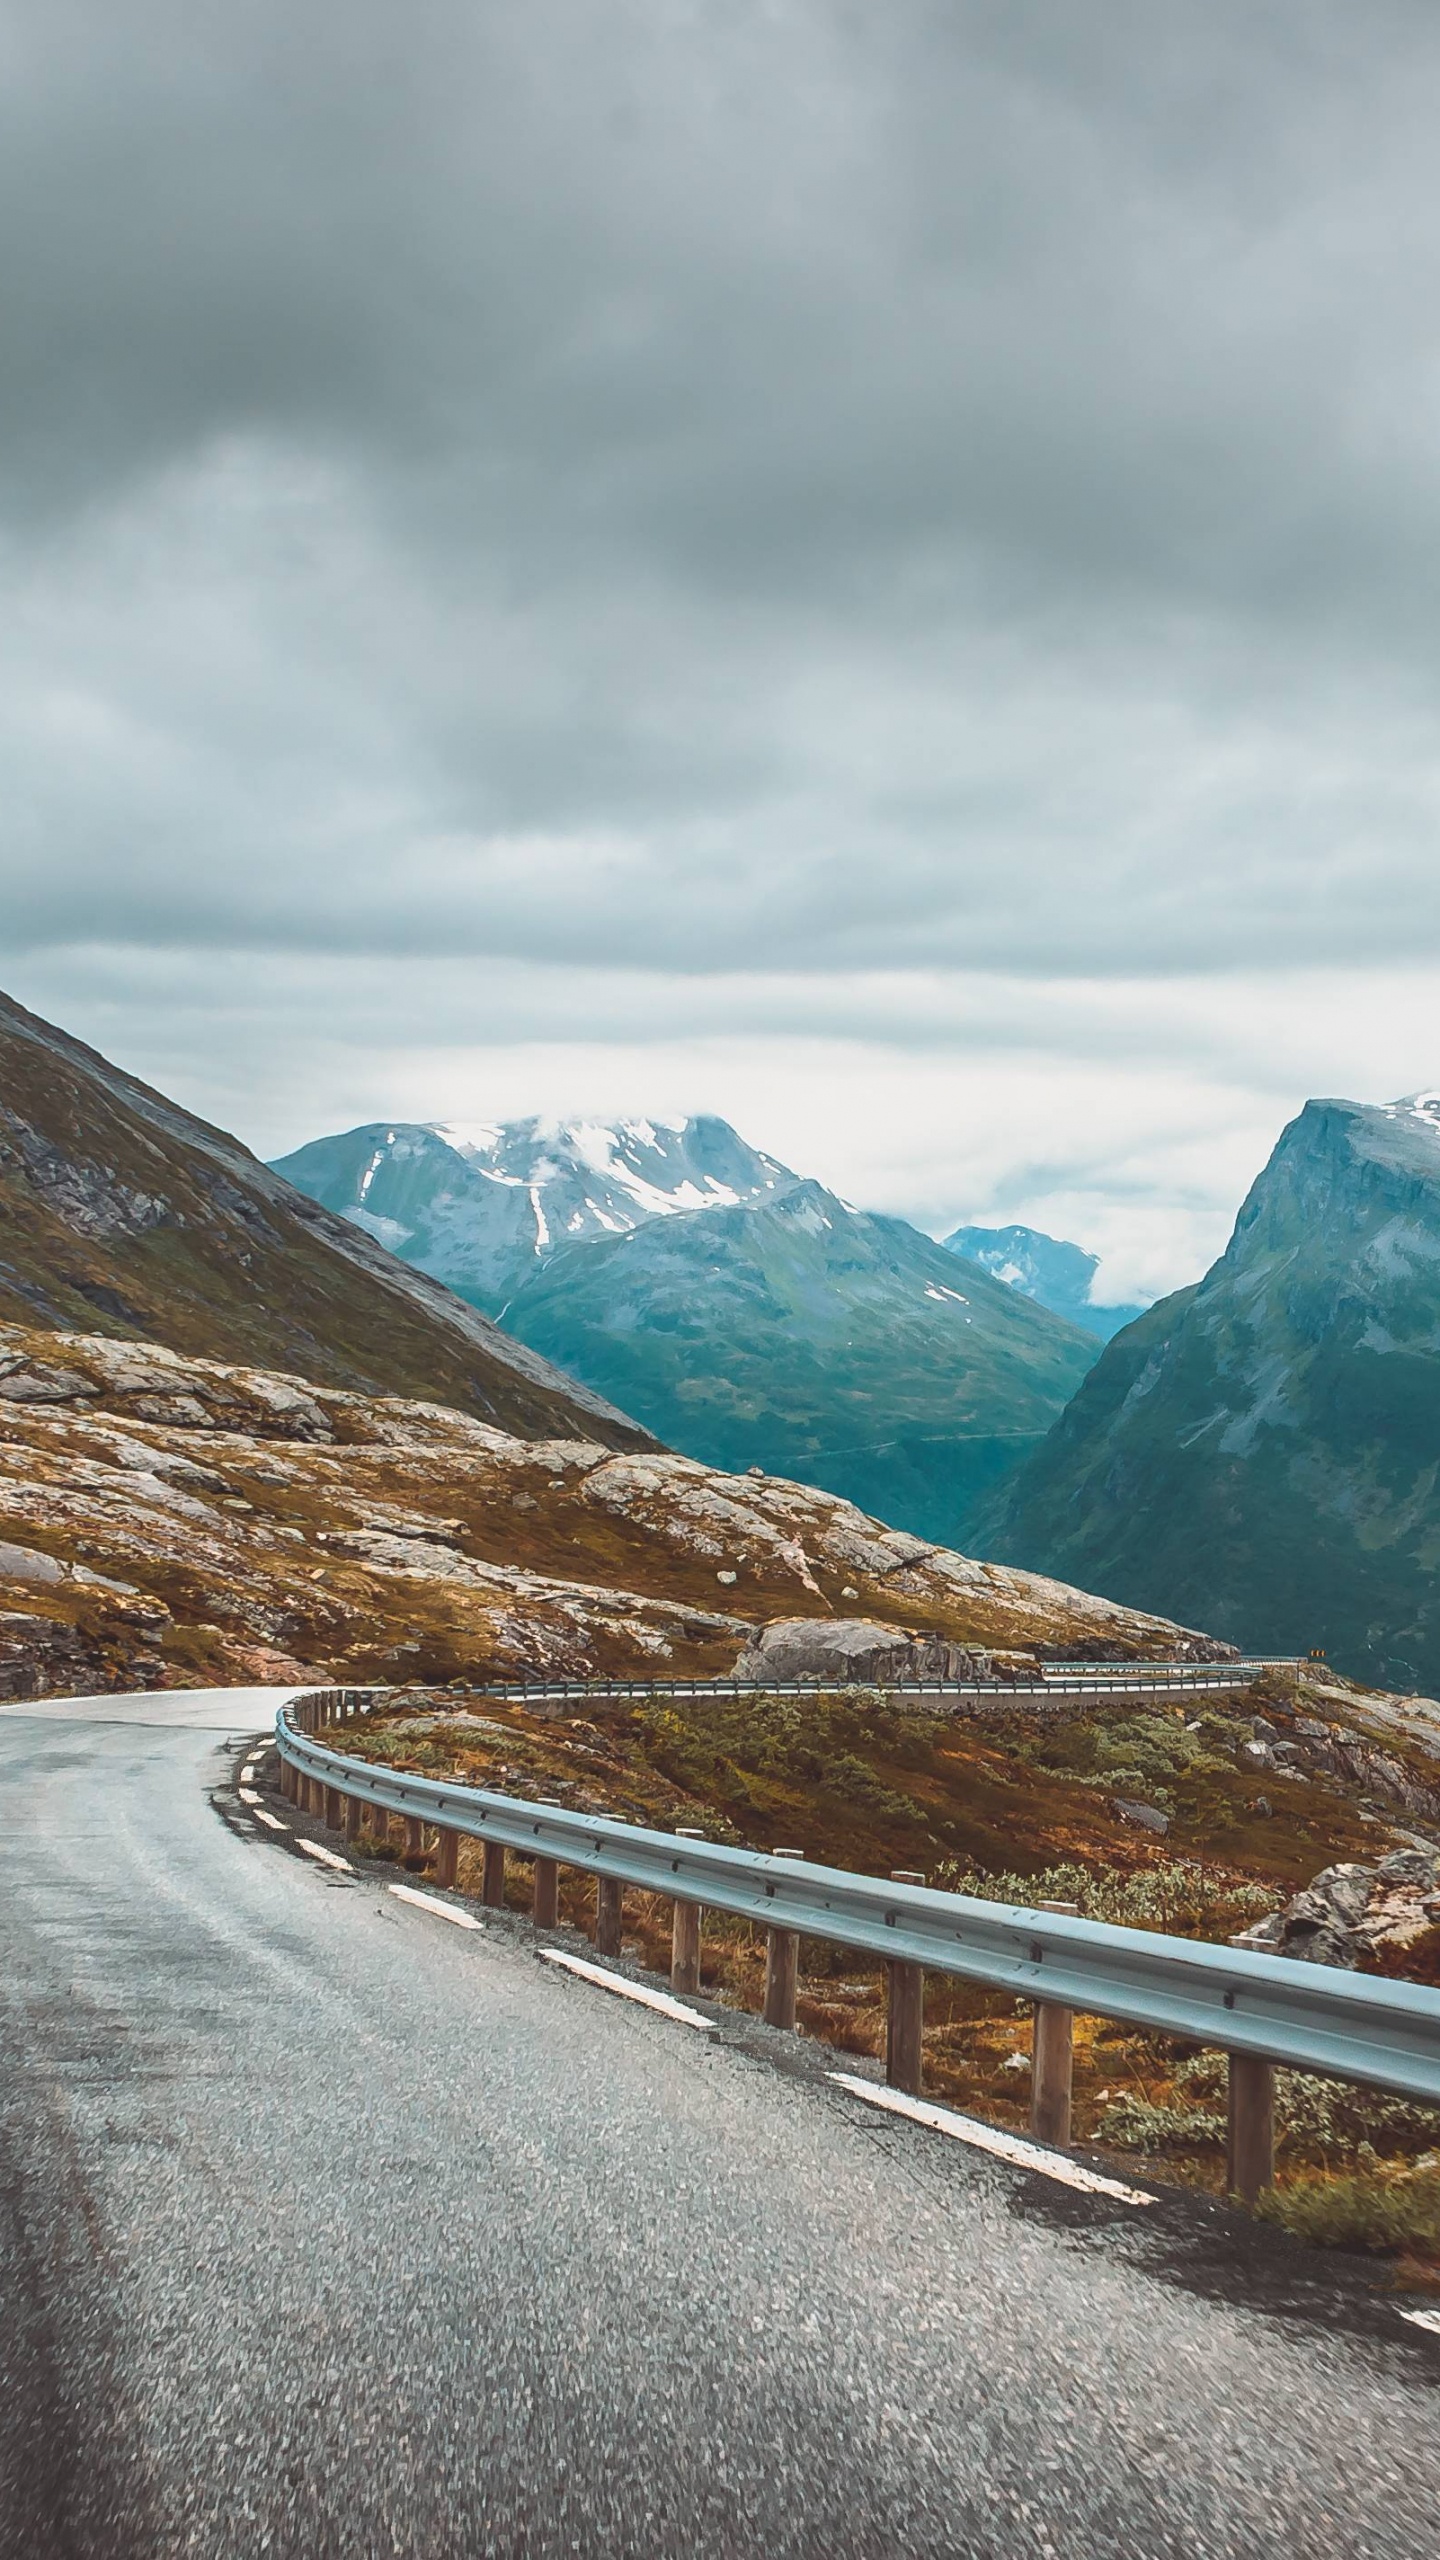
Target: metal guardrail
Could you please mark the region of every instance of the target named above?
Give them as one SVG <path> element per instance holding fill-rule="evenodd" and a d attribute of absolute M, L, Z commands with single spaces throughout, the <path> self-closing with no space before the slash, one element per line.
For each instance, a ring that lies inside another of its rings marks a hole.
<path fill-rule="evenodd" d="M 726 1912 L 780 1936 L 828 1939 L 919 1977 L 927 1970 L 961 1976 L 1064 2013 L 1091 2013 L 1222 2049 L 1232 2055 L 1232 2127 L 1236 2058 L 1353 2081 L 1440 2104 L 1440 1990 L 1039 1910 L 1010 1906 L 717 1844 L 390 1769 L 350 1757 L 316 1739 L 313 1727 L 330 1713 L 343 1719 L 361 1708 L 369 1693 L 335 1691 L 296 1702 L 276 1715 L 276 1743 L 283 1762 L 311 1785 L 426 1825 L 673 1900 Z"/>
<path fill-rule="evenodd" d="M 697 1677 L 654 1680 L 543 1680 L 477 1684 L 476 1693 L 517 1704 L 583 1701 L 589 1698 L 725 1697 L 755 1694 L 805 1698 L 851 1686 L 882 1690 L 888 1695 L 972 1702 L 1000 1706 L 1017 1699 L 1071 1695 L 1124 1696 L 1221 1692 L 1244 1686 L 1268 1669 L 1297 1670 L 1303 1667 L 1298 1657 L 1246 1658 L 1228 1663 L 1138 1662 L 1133 1665 L 1097 1662 L 1040 1665 L 1035 1677 L 1022 1680 L 1004 1676 L 964 1681 L 935 1677 L 885 1678 L 859 1683 L 820 1676 L 797 1681 Z"/>

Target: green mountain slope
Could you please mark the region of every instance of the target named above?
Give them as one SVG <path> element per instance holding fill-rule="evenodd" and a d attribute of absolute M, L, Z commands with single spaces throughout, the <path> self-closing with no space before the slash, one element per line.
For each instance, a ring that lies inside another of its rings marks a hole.
<path fill-rule="evenodd" d="M 1287 1129 L 1241 1210 L 1229 1248 L 1201 1283 L 1156 1305 L 1109 1344 L 1054 1431 L 976 1525 L 995 1556 L 1083 1582 L 1126 1602 L 1189 1618 L 1252 1650 L 1326 1650 L 1343 1668 L 1392 1688 L 1440 1690 L 1440 1096 L 1383 1107 L 1312 1101 Z"/>
<path fill-rule="evenodd" d="M 814 1182 L 801 1182 L 772 1202 L 655 1219 L 626 1234 L 561 1249 L 522 1287 L 504 1313 L 507 1326 L 686 1453 L 725 1469 L 754 1465 L 823 1487 L 923 1536 L 954 1542 L 977 1501 L 1045 1432 L 1097 1353 L 1096 1342 L 897 1219 L 855 1212 Z"/>
<path fill-rule="evenodd" d="M 423 1274 L 406 1268 L 360 1231 L 299 1194 L 232 1138 L 194 1118 L 65 1034 L 0 995 L 0 1320 L 154 1341 L 185 1353 L 294 1373 L 323 1385 L 436 1400 L 465 1410 L 525 1437 L 571 1433 L 617 1447 L 645 1446 L 646 1435 Z"/>

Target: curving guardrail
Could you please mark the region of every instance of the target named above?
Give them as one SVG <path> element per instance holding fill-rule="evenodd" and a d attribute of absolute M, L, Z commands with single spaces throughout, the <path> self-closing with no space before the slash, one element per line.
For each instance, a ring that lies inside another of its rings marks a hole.
<path fill-rule="evenodd" d="M 1016 1699 L 1077 1695 L 1122 1697 L 1230 1691 L 1270 1669 L 1298 1670 L 1306 1666 L 1297 1657 L 1239 1658 L 1232 1663 L 1144 1662 L 1129 1665 L 1101 1662 L 1039 1665 L 1033 1678 L 994 1677 L 964 1681 L 934 1677 L 892 1678 L 860 1683 L 818 1676 L 798 1681 L 779 1681 L 759 1676 L 741 1681 L 729 1676 L 713 1678 L 542 1680 L 476 1684 L 475 1693 L 511 1703 L 534 1705 L 599 1697 L 620 1698 L 742 1696 L 763 1691 L 765 1695 L 805 1697 L 850 1686 L 882 1690 L 888 1695 L 962 1701 L 1002 1706 Z"/>
<path fill-rule="evenodd" d="M 332 1825 L 357 1834 L 364 1809 L 403 1820 L 417 1852 L 427 1825 L 437 1830 L 439 1881 L 453 1885 L 460 1837 L 485 1843 L 484 1899 L 502 1902 L 506 1851 L 534 1862 L 536 1921 L 555 1925 L 557 1872 L 563 1864 L 597 1877 L 597 1945 L 618 1953 L 620 1897 L 626 1887 L 668 1897 L 676 1907 L 674 1988 L 699 1990 L 700 1913 L 706 1906 L 755 1923 L 769 1934 L 765 2017 L 793 2028 L 798 1938 L 815 1936 L 867 1954 L 889 1966 L 890 2010 L 887 2068 L 892 2084 L 919 2091 L 924 1972 L 955 1974 L 1037 2003 L 1031 2123 L 1042 2140 L 1069 2141 L 1072 2014 L 1091 2013 L 1221 2048 L 1230 2056 L 1230 2185 L 1251 2200 L 1273 2176 L 1273 2069 L 1276 2063 L 1440 2104 L 1440 1991 L 1267 1955 L 936 1891 L 917 1878 L 860 1876 L 781 1853 L 756 1853 L 371 1764 L 316 1738 L 322 1729 L 365 1711 L 373 1692 L 317 1692 L 280 1708 L 274 1732 L 288 1791 Z"/>

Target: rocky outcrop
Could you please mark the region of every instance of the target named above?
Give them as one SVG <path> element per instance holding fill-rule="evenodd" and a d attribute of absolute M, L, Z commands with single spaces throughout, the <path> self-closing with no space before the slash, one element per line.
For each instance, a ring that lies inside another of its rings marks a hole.
<path fill-rule="evenodd" d="M 734 1664 L 734 1677 L 743 1681 L 838 1683 L 876 1686 L 927 1679 L 969 1680 L 984 1676 L 989 1667 L 989 1654 L 924 1635 L 915 1635 L 864 1619 L 778 1619 L 762 1629 Z"/>
<path fill-rule="evenodd" d="M 1347 1861 L 1326 1868 L 1278 1914 L 1273 1914 L 1237 1939 L 1237 1944 L 1299 1960 L 1356 1969 L 1389 1950 L 1401 1953 L 1440 1923 L 1440 1850 L 1408 1848 L 1393 1851 L 1375 1865 Z"/>
<path fill-rule="evenodd" d="M 768 1679 L 799 1625 L 816 1678 L 961 1676 L 998 1653 L 1103 1649 L 1119 1659 L 1164 1655 L 1201 1639 L 1062 1586 L 990 1566 L 887 1528 L 836 1497 L 788 1481 L 726 1474 L 658 1452 L 618 1453 L 592 1438 L 522 1439 L 444 1404 L 350 1393 L 238 1364 L 198 1360 L 161 1347 L 73 1333 L 58 1360 L 54 1335 L 0 1326 L 0 1604 L 28 1617 L 10 1675 L 20 1692 L 107 1684 L 104 1647 L 141 1665 L 132 1684 L 253 1679 L 257 1662 L 288 1666 L 274 1676 L 365 1682 L 730 1672 L 739 1652 L 759 1652 Z M 88 1669 L 91 1638 L 100 1644 L 101 1673 Z"/>

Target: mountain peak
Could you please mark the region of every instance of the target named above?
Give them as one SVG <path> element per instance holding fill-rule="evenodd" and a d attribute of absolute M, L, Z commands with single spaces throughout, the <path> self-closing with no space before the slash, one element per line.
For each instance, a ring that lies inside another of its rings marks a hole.
<path fill-rule="evenodd" d="M 963 1226 L 944 1239 L 945 1249 L 980 1266 L 1001 1282 L 1101 1339 L 1106 1341 L 1143 1311 L 1139 1304 L 1107 1306 L 1092 1304 L 1091 1291 L 1099 1266 L 1098 1257 L 1077 1245 L 1018 1223 L 999 1228 Z"/>
<path fill-rule="evenodd" d="M 275 1165 L 301 1190 L 490 1313 L 498 1313 L 537 1265 L 564 1244 L 627 1232 L 655 1218 L 748 1205 L 781 1196 L 797 1181 L 790 1169 L 748 1143 L 721 1117 L 560 1118 L 534 1115 L 511 1121 L 376 1123 L 315 1141 Z"/>

